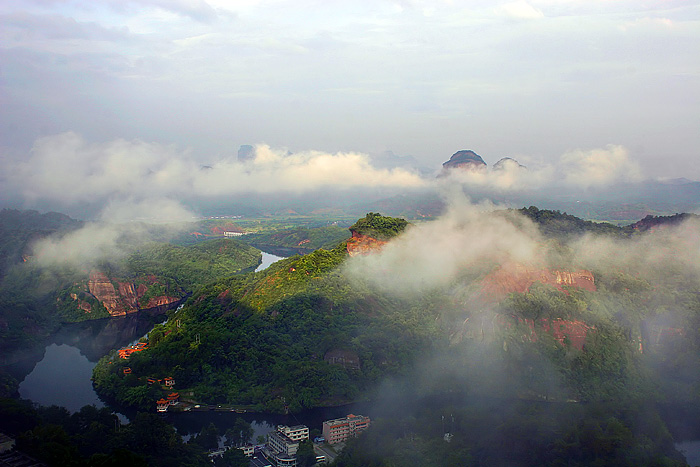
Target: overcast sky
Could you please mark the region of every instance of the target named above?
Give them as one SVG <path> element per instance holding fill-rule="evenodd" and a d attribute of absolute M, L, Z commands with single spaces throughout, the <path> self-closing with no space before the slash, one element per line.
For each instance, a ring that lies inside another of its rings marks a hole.
<path fill-rule="evenodd" d="M 240 144 L 263 144 L 267 154 L 304 153 L 301 164 L 318 165 L 317 155 L 343 153 L 342 166 L 358 154 L 380 154 L 385 151 L 414 156 L 420 165 L 436 169 L 458 149 L 474 149 L 490 164 L 508 155 L 532 167 L 549 165 L 598 150 L 624 155 L 623 167 L 631 167 L 634 177 L 686 177 L 700 181 L 700 1 L 580 0 L 484 1 L 182 0 L 17 0 L 0 2 L 0 145 L 6 177 L 30 176 L 31 164 L 60 165 L 62 157 L 76 164 L 107 151 L 116 171 L 120 165 L 115 147 L 145 150 L 145 159 L 167 164 L 168 154 L 189 164 L 221 164 L 235 157 Z M 370 176 L 359 170 L 358 179 L 378 179 L 386 176 L 358 156 Z M 392 173 L 391 183 L 419 184 L 403 173 Z M 65 155 L 66 144 L 73 145 L 73 154 Z M 93 173 L 83 167 L 82 177 Z"/>

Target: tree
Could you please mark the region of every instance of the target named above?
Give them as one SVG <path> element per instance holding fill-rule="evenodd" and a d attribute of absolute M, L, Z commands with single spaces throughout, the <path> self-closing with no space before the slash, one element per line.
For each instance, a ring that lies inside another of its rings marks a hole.
<path fill-rule="evenodd" d="M 311 441 L 309 439 L 300 442 L 296 455 L 297 465 L 299 467 L 310 467 L 316 463 L 316 455 Z"/>
<path fill-rule="evenodd" d="M 206 449 L 213 450 L 218 449 L 218 442 L 219 436 L 218 429 L 212 421 L 208 426 L 202 428 L 198 436 L 196 437 L 195 442 L 201 446 Z"/>
<path fill-rule="evenodd" d="M 239 417 L 236 420 L 233 426 L 227 430 L 225 434 L 226 444 L 230 446 L 240 447 L 251 442 L 254 432 L 254 431 L 250 423 Z"/>
<path fill-rule="evenodd" d="M 227 467 L 247 467 L 250 463 L 250 459 L 245 455 L 241 449 L 235 448 L 231 448 L 226 451 L 223 456 L 215 461 L 215 465 L 218 467 L 220 466 Z"/>

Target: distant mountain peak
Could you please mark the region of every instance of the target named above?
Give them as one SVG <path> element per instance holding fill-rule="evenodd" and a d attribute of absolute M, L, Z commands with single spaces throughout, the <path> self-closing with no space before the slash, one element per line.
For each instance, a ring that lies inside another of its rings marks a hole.
<path fill-rule="evenodd" d="M 251 145 L 245 144 L 241 145 L 238 151 L 238 161 L 243 162 L 255 159 L 255 148 Z"/>
<path fill-rule="evenodd" d="M 476 169 L 485 168 L 487 164 L 484 161 L 481 156 L 476 153 L 472 150 L 460 150 L 452 155 L 449 161 L 443 163 L 443 169 L 465 168 L 470 169 Z"/>
<path fill-rule="evenodd" d="M 526 169 L 527 167 L 521 164 L 516 160 L 510 157 L 505 157 L 497 161 L 493 166 L 493 170 L 501 170 L 506 169 L 510 167 L 516 167 L 522 169 Z"/>

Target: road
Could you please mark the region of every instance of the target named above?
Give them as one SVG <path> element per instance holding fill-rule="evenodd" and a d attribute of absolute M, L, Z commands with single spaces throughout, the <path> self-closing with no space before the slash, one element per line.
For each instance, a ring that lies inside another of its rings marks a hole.
<path fill-rule="evenodd" d="M 265 458 L 262 454 L 258 453 L 251 458 L 250 465 L 250 467 L 265 467 L 272 466 L 272 463 Z"/>
<path fill-rule="evenodd" d="M 314 443 L 314 450 L 317 456 L 321 455 L 326 457 L 326 462 L 329 463 L 333 462 L 336 456 L 337 456 L 336 452 L 331 449 L 327 446 L 323 444 L 319 443 L 320 444 Z"/>

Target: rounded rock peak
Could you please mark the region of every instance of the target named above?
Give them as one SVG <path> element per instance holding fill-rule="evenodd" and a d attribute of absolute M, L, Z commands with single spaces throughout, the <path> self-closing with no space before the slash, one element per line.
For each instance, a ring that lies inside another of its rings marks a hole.
<path fill-rule="evenodd" d="M 472 150 L 460 150 L 453 154 L 449 161 L 443 163 L 443 167 L 447 169 L 460 167 L 469 168 L 479 168 L 486 167 L 486 164 L 480 156 Z"/>

